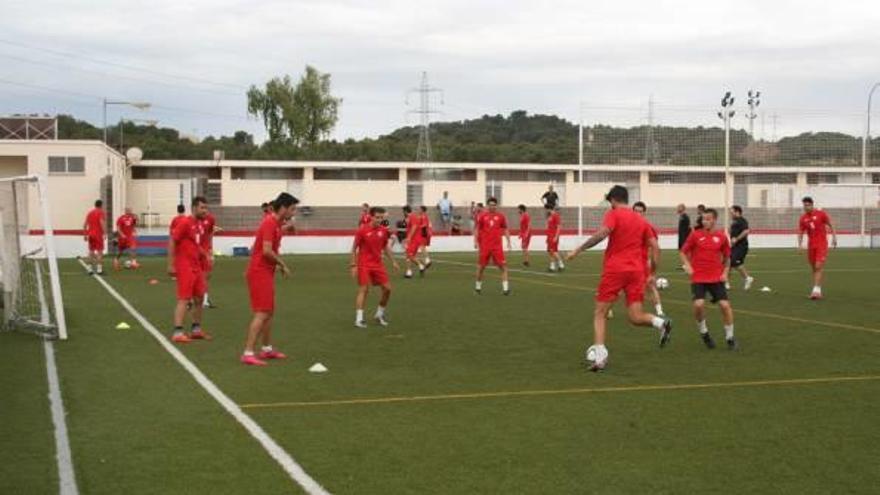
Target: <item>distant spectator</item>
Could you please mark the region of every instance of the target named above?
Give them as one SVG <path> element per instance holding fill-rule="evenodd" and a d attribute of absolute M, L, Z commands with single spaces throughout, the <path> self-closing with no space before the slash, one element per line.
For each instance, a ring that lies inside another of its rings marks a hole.
<path fill-rule="evenodd" d="M 703 216 L 706 211 L 706 206 L 700 203 L 697 207 L 697 217 L 695 223 L 695 230 L 703 229 Z"/>
<path fill-rule="evenodd" d="M 462 216 L 457 214 L 453 216 L 451 224 L 450 234 L 458 236 L 459 235 L 463 235 L 462 228 Z"/>
<path fill-rule="evenodd" d="M 453 206 L 448 197 L 448 191 L 443 191 L 443 197 L 437 202 L 437 208 L 439 211 L 440 215 L 441 229 L 446 230 L 449 228 L 453 212 Z"/>
<path fill-rule="evenodd" d="M 478 203 L 474 204 L 472 201 L 471 211 L 470 226 L 470 230 L 472 234 L 475 230 L 476 226 L 476 221 L 483 211 L 484 207 L 483 203 Z"/>
<path fill-rule="evenodd" d="M 542 195 L 541 199 L 543 204 L 545 208 L 549 210 L 553 210 L 557 207 L 559 200 L 559 196 L 554 190 L 553 186 L 552 184 L 548 186 L 548 190 Z"/>
<path fill-rule="evenodd" d="M 679 204 L 676 209 L 677 214 L 679 215 L 678 226 L 678 249 L 680 250 L 690 234 L 691 230 L 690 218 L 686 212 L 686 208 L 684 204 Z"/>

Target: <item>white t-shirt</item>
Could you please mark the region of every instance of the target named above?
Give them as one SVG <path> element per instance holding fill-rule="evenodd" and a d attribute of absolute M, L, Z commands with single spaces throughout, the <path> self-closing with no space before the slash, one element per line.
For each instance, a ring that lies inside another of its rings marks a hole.
<path fill-rule="evenodd" d="M 438 203 L 438 206 L 442 214 L 450 214 L 451 212 L 452 204 L 450 200 L 446 198 L 441 198 Z"/>

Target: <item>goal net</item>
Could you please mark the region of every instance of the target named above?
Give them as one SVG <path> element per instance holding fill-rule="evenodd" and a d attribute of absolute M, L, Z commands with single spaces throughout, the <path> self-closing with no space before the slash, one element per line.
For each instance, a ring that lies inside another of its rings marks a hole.
<path fill-rule="evenodd" d="M 56 255 L 45 185 L 41 177 L 29 177 L 0 178 L 0 286 L 2 286 L 3 328 L 29 331 L 53 338 L 66 339 L 67 335 Z"/>

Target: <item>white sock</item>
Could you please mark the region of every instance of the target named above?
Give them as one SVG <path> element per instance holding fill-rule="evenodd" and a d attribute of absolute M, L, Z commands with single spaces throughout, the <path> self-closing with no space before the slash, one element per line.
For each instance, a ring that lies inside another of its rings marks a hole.
<path fill-rule="evenodd" d="M 652 319 L 652 326 L 657 329 L 661 331 L 664 327 L 665 321 L 666 320 L 662 318 L 655 315 Z"/>
<path fill-rule="evenodd" d="M 556 262 L 554 261 L 553 260 L 550 264 L 550 270 L 556 270 Z"/>
<path fill-rule="evenodd" d="M 724 325 L 725 336 L 726 340 L 731 340 L 734 336 L 734 326 L 735 325 L 732 324 L 728 325 Z"/>
<path fill-rule="evenodd" d="M 406 276 L 412 276 L 412 273 L 411 269 L 407 269 L 405 273 Z"/>
<path fill-rule="evenodd" d="M 254 352 L 253 351 L 249 351 L 245 350 L 243 353 L 244 356 L 254 356 Z"/>
<path fill-rule="evenodd" d="M 562 260 L 561 259 L 558 261 L 558 265 L 560 269 L 564 269 L 564 264 Z"/>
<path fill-rule="evenodd" d="M 818 285 L 813 287 L 812 292 L 817 294 L 821 294 L 822 290 L 820 285 L 819 287 Z"/>
<path fill-rule="evenodd" d="M 509 281 L 505 280 L 503 280 L 502 283 L 502 288 L 504 291 L 508 291 L 509 289 Z"/>
<path fill-rule="evenodd" d="M 269 345 L 265 345 L 261 348 L 263 352 L 272 352 L 273 350 L 273 346 Z"/>
<path fill-rule="evenodd" d="M 358 322 L 363 321 L 364 317 L 364 312 L 362 309 L 358 309 L 357 311 L 356 309 L 356 321 Z"/>
<path fill-rule="evenodd" d="M 655 305 L 655 310 L 658 315 L 662 315 L 664 313 L 663 310 L 662 305 L 658 303 L 658 304 Z"/>
<path fill-rule="evenodd" d="M 424 265 L 422 263 L 418 263 L 418 266 L 419 270 L 424 270 Z"/>
<path fill-rule="evenodd" d="M 698 329 L 700 333 L 701 334 L 705 334 L 709 332 L 706 322 L 706 320 L 700 320 L 702 321 L 698 321 Z"/>
<path fill-rule="evenodd" d="M 475 289 L 477 290 L 481 290 L 482 286 L 482 281 L 479 281 L 479 280 L 475 282 Z"/>
<path fill-rule="evenodd" d="M 430 256 L 426 256 L 425 261 L 426 264 L 430 264 L 431 262 Z"/>
<path fill-rule="evenodd" d="M 379 306 L 378 305 L 376 312 L 376 317 L 383 317 L 385 313 L 385 307 Z"/>

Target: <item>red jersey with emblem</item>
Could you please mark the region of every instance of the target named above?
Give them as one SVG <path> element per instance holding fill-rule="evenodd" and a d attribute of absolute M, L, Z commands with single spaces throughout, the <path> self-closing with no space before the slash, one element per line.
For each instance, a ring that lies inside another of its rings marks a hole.
<path fill-rule="evenodd" d="M 272 247 L 273 252 L 277 255 L 279 252 L 282 235 L 280 222 L 275 215 L 266 215 L 263 219 L 256 234 L 254 243 L 251 250 L 251 256 L 247 271 L 261 271 L 274 273 L 275 267 L 275 263 L 266 259 L 263 253 L 263 246 L 264 242 L 270 242 Z"/>
<path fill-rule="evenodd" d="M 724 268 L 724 259 L 729 258 L 731 250 L 728 237 L 721 231 L 708 231 L 703 228 L 692 232 L 680 250 L 689 258 L 693 271 L 691 278 L 692 283 L 716 283 L 721 281 Z"/>
<path fill-rule="evenodd" d="M 382 225 L 375 227 L 371 225 L 366 225 L 359 228 L 355 236 L 354 243 L 358 250 L 358 263 L 360 266 L 373 267 L 382 265 L 382 256 L 390 237 L 390 232 L 388 228 Z"/>
<path fill-rule="evenodd" d="M 99 208 L 93 208 L 89 212 L 86 217 L 87 235 L 94 237 L 98 237 L 103 235 L 104 231 L 104 227 L 105 215 L 103 209 Z"/>
<path fill-rule="evenodd" d="M 827 232 L 827 226 L 831 223 L 830 218 L 825 211 L 815 209 L 809 213 L 805 213 L 800 217 L 799 226 L 799 231 L 808 235 L 808 245 L 812 247 L 828 247 Z"/>
<path fill-rule="evenodd" d="M 131 238 L 135 236 L 135 232 L 137 225 L 137 217 L 133 214 L 124 214 L 118 218 L 116 222 L 117 230 L 122 237 L 127 238 Z"/>
<path fill-rule="evenodd" d="M 216 218 L 211 213 L 207 213 L 200 221 L 202 233 L 200 246 L 207 251 L 212 251 L 213 247 L 213 241 L 214 231 L 216 224 Z"/>
<path fill-rule="evenodd" d="M 181 216 L 180 220 L 176 223 L 172 232 L 171 236 L 174 241 L 175 253 L 174 251 L 175 266 L 180 270 L 186 269 L 197 270 L 201 270 L 201 255 L 202 251 L 200 245 L 202 234 L 200 220 L 192 216 Z"/>
<path fill-rule="evenodd" d="M 359 220 L 359 227 L 368 226 L 372 223 L 372 216 L 368 213 L 370 212 L 362 212 L 361 216 Z"/>
<path fill-rule="evenodd" d="M 502 246 L 502 237 L 504 232 L 507 228 L 507 221 L 505 216 L 499 212 L 484 211 L 478 218 L 476 224 L 478 235 L 479 245 L 483 248 L 490 248 Z"/>
<path fill-rule="evenodd" d="M 603 218 L 603 225 L 609 229 L 608 242 L 604 255 L 603 272 L 609 273 L 622 272 L 643 272 L 646 260 L 646 248 L 651 238 L 651 230 L 647 222 L 638 213 L 623 207 L 610 209 Z"/>
<path fill-rule="evenodd" d="M 408 237 L 414 230 L 413 238 L 421 237 L 421 222 L 420 215 L 412 211 L 407 217 L 406 221 L 407 225 L 407 233 Z"/>
<path fill-rule="evenodd" d="M 520 221 L 519 228 L 521 237 L 527 237 L 531 235 L 530 228 L 530 221 L 531 223 L 530 215 L 525 211 L 520 217 Z"/>
<path fill-rule="evenodd" d="M 555 237 L 559 232 L 561 224 L 561 216 L 558 211 L 554 211 L 550 213 L 547 222 L 547 237 Z"/>

